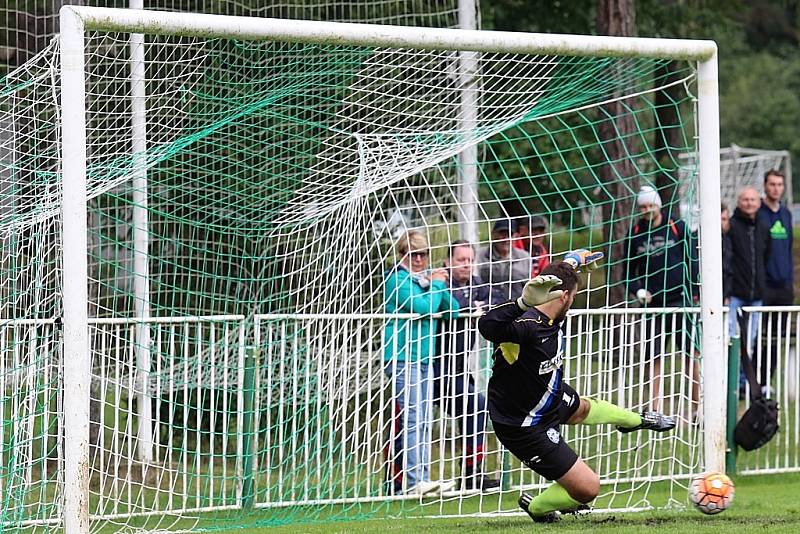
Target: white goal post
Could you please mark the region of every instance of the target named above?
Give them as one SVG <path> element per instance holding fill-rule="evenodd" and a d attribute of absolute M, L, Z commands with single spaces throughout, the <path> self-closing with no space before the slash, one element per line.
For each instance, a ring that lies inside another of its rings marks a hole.
<path fill-rule="evenodd" d="M 65 476 L 64 528 L 68 534 L 89 532 L 89 498 L 90 360 L 88 319 L 87 220 L 87 108 L 84 47 L 86 31 L 105 31 L 152 35 L 188 36 L 247 40 L 368 46 L 487 53 L 552 54 L 575 56 L 641 57 L 697 61 L 698 65 L 699 196 L 701 200 L 700 264 L 703 287 L 701 305 L 703 379 L 702 387 L 718 393 L 704 396 L 704 456 L 706 469 L 723 471 L 725 463 L 726 384 L 727 352 L 724 346 L 719 205 L 720 201 L 719 111 L 716 44 L 709 41 L 533 34 L 445 29 L 406 28 L 363 24 L 328 23 L 68 6 L 60 11 L 61 95 L 61 144 L 63 183 L 63 304 L 64 336 Z"/>

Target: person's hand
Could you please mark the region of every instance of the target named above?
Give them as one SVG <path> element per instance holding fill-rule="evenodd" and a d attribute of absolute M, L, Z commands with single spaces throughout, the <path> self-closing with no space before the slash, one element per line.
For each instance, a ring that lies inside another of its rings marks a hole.
<path fill-rule="evenodd" d="M 593 252 L 586 249 L 578 249 L 569 252 L 565 255 L 564 262 L 569 263 L 576 271 L 580 271 L 583 268 L 589 271 L 595 270 L 598 266 L 598 261 L 604 257 L 604 252 Z"/>
<path fill-rule="evenodd" d="M 444 282 L 448 282 L 447 281 L 449 277 L 448 273 L 446 269 L 439 268 L 432 270 L 429 277 L 431 281 L 435 280 L 439 280 Z"/>
<path fill-rule="evenodd" d="M 554 275 L 540 275 L 526 282 L 522 294 L 517 300 L 518 306 L 523 310 L 527 310 L 537 305 L 542 304 L 561 297 L 565 291 L 561 290 L 553 290 L 553 288 L 561 284 L 562 280 Z"/>
<path fill-rule="evenodd" d="M 652 294 L 647 290 L 642 288 L 637 291 L 636 296 L 637 300 L 643 305 L 651 304 L 652 298 Z"/>

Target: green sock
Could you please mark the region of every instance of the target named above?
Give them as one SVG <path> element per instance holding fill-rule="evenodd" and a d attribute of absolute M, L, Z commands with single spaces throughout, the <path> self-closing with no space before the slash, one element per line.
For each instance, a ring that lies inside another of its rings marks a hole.
<path fill-rule="evenodd" d="M 564 488 L 557 483 L 554 483 L 538 495 L 534 497 L 528 507 L 528 510 L 535 515 L 543 515 L 553 511 L 558 511 L 571 510 L 577 508 L 581 503 L 572 498 Z"/>
<path fill-rule="evenodd" d="M 628 428 L 636 427 L 641 424 L 641 416 L 636 413 L 605 401 L 589 398 L 590 409 L 588 414 L 581 424 L 591 425 L 612 424 Z"/>

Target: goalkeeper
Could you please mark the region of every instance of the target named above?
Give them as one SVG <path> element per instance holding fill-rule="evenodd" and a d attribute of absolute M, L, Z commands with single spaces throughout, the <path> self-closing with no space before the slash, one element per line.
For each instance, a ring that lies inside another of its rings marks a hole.
<path fill-rule="evenodd" d="M 577 292 L 579 269 L 593 269 L 603 254 L 582 250 L 568 253 L 564 262 L 549 265 L 541 274 L 526 283 L 521 297 L 492 308 L 479 320 L 478 329 L 486 339 L 496 344 L 492 376 L 488 386 L 488 409 L 497 439 L 528 467 L 548 479 L 557 481 L 534 498 L 523 492 L 518 504 L 535 522 L 552 522 L 558 520 L 560 511 L 572 511 L 583 508 L 597 496 L 599 491 L 599 478 L 562 439 L 558 428 L 562 423 L 591 425 L 614 424 L 622 432 L 646 429 L 662 432 L 674 429 L 675 419 L 650 411 L 639 414 L 601 400 L 582 398 L 568 385 L 563 383 L 562 361 L 566 342 L 561 326 Z"/>

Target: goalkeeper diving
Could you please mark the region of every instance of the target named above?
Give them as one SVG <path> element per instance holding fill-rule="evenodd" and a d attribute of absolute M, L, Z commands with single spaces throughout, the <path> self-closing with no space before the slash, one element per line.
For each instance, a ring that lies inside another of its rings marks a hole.
<path fill-rule="evenodd" d="M 552 522 L 558 520 L 560 513 L 584 509 L 599 493 L 599 478 L 564 441 L 559 430 L 561 424 L 603 425 L 612 423 L 622 433 L 640 430 L 668 431 L 675 427 L 675 419 L 653 411 L 636 413 L 602 400 L 580 397 L 574 389 L 563 382 L 562 362 L 565 342 L 562 324 L 577 292 L 579 282 L 578 271 L 594 270 L 603 253 L 578 250 L 567 254 L 564 261 L 547 266 L 540 274 L 526 283 L 521 297 L 492 308 L 478 321 L 479 332 L 488 340 L 495 344 L 493 372 L 488 385 L 487 403 L 496 436 L 506 448 L 532 470 L 555 483 L 534 498 L 523 492 L 518 504 L 535 522 Z"/>

